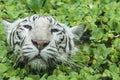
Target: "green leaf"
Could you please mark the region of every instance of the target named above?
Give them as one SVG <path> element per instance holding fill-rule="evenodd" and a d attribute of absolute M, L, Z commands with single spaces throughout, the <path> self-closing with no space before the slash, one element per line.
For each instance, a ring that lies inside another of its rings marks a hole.
<path fill-rule="evenodd" d="M 4 64 L 0 63 L 0 74 L 1 74 L 8 70 L 7 66 Z"/>
<path fill-rule="evenodd" d="M 66 76 L 61 74 L 57 76 L 57 80 L 68 80 L 68 76 Z"/>
<path fill-rule="evenodd" d="M 99 42 L 99 41 L 103 36 L 104 34 L 102 29 L 100 28 L 93 28 L 96 30 L 93 30 L 92 35 L 93 36 L 89 38 L 92 40 L 94 40 Z"/>
<path fill-rule="evenodd" d="M 9 80 L 20 80 L 20 77 L 17 77 L 13 76 L 12 78 L 11 76 Z"/>
<path fill-rule="evenodd" d="M 52 76 L 48 76 L 47 80 L 56 80 L 57 76 L 56 78 L 56 75 L 50 75 Z"/>
<path fill-rule="evenodd" d="M 42 80 L 46 80 L 47 74 L 45 74 L 39 79 Z"/>
<path fill-rule="evenodd" d="M 25 77 L 24 80 L 33 80 L 33 79 L 29 77 Z"/>
<path fill-rule="evenodd" d="M 113 46 L 117 49 L 120 50 L 120 38 L 116 38 L 113 42 Z"/>
<path fill-rule="evenodd" d="M 112 73 L 119 73 L 119 71 L 116 64 L 110 65 L 110 68 L 109 68 Z"/>
<path fill-rule="evenodd" d="M 71 72 L 69 73 L 70 79 L 74 79 L 72 78 L 77 79 L 78 77 L 78 73 L 76 72 Z"/>
<path fill-rule="evenodd" d="M 30 9 L 31 8 L 33 11 L 37 12 L 41 11 L 40 10 L 43 6 L 46 0 L 27 0 L 27 3 Z"/>
<path fill-rule="evenodd" d="M 111 74 L 110 70 L 105 69 L 103 75 L 104 76 L 109 76 L 110 78 Z"/>

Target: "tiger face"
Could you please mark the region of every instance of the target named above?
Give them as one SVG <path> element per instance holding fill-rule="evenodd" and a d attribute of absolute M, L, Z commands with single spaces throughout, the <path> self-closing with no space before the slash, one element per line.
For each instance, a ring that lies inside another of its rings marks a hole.
<path fill-rule="evenodd" d="M 11 48 L 17 56 L 16 64 L 15 67 L 20 67 L 25 65 L 30 67 L 30 68 L 38 71 L 42 70 L 46 70 L 48 68 L 53 67 L 60 63 L 64 63 L 69 62 L 70 57 L 76 53 L 77 49 L 75 45 L 75 42 L 79 41 L 81 36 L 82 36 L 85 26 L 83 25 L 76 26 L 71 28 L 59 22 L 52 17 L 50 16 L 43 16 L 36 14 L 33 15 L 22 19 L 21 19 L 14 21 L 16 22 L 11 23 L 5 20 L 3 20 L 3 23 L 6 27 L 6 29 L 8 33 L 7 41 Z"/>

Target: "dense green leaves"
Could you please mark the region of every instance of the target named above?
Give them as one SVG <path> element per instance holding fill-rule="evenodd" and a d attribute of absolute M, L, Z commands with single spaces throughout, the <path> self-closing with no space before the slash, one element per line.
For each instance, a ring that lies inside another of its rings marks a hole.
<path fill-rule="evenodd" d="M 14 69 L 13 67 L 15 59 L 15 56 L 11 54 L 13 53 L 8 53 L 10 50 L 6 40 L 6 33 L 3 26 L 1 22 L 0 23 L 0 80 L 52 80 L 120 80 L 120 4 L 119 0 L 68 0 L 0 0 L 0 18 L 5 18 L 9 20 L 13 21 L 17 19 L 31 15 L 35 13 L 47 15 L 50 15 L 54 17 L 59 21 L 67 24 L 71 26 L 77 25 L 83 23 L 87 25 L 86 30 L 87 31 L 88 31 L 91 36 L 90 37 L 90 41 L 86 43 L 83 43 L 78 46 L 80 50 L 77 54 L 73 56 L 73 61 L 80 66 L 81 70 L 77 67 L 71 66 L 73 67 L 61 65 L 56 68 L 58 69 L 54 69 L 52 73 L 46 72 L 41 75 L 37 74 L 29 73 L 28 69 L 27 68 L 21 69 Z"/>
<path fill-rule="evenodd" d="M 27 0 L 26 4 L 27 4 L 28 7 L 32 10 L 36 12 L 40 12 L 40 10 L 44 5 L 46 1 L 47 0 Z"/>
<path fill-rule="evenodd" d="M 7 66 L 6 65 L 1 63 L 0 66 L 0 74 L 4 73 L 7 69 Z"/>

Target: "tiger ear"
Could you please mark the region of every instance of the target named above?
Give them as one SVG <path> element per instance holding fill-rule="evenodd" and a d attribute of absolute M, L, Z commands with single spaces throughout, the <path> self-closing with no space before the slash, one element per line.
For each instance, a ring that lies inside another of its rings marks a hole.
<path fill-rule="evenodd" d="M 86 25 L 85 24 L 81 24 L 77 26 L 72 26 L 74 27 L 70 28 L 72 33 L 73 33 L 74 38 L 73 38 L 75 42 L 76 43 L 80 42 L 80 38 L 81 38 L 84 32 Z"/>
<path fill-rule="evenodd" d="M 2 22 L 4 26 L 7 31 L 11 30 L 11 28 L 12 22 L 8 21 L 9 20 L 2 19 Z"/>

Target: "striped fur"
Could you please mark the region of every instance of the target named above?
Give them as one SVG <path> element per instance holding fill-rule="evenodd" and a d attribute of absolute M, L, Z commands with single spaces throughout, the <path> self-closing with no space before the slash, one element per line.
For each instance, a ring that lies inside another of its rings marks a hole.
<path fill-rule="evenodd" d="M 79 38 L 80 38 L 83 33 L 84 27 L 84 25 L 77 26 L 73 28 L 69 28 L 69 27 L 59 22 L 52 17 L 50 16 L 43 16 L 36 14 L 33 15 L 22 19 L 20 19 L 12 23 L 9 22 L 5 20 L 3 20 L 4 26 L 5 24 L 8 34 L 8 42 L 11 48 L 17 56 L 16 65 L 16 67 L 24 66 L 24 65 L 28 66 L 32 69 L 37 70 L 35 71 L 45 70 L 48 68 L 53 67 L 60 63 L 70 63 L 70 57 L 76 53 L 77 49 L 75 46 L 75 44 L 74 39 Z M 46 46 L 42 45 L 38 45 L 38 46 L 42 47 L 38 49 L 33 43 L 32 40 L 45 40 L 49 42 Z M 76 31 L 78 32 L 75 32 Z"/>

